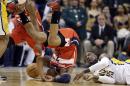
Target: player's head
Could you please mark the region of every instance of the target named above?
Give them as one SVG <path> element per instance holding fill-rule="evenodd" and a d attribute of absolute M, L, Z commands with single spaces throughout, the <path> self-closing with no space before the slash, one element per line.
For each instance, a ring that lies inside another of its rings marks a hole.
<path fill-rule="evenodd" d="M 97 61 L 97 57 L 96 54 L 95 54 L 91 52 L 87 52 L 86 54 L 85 52 L 85 62 L 88 63 L 93 63 L 96 59 Z"/>

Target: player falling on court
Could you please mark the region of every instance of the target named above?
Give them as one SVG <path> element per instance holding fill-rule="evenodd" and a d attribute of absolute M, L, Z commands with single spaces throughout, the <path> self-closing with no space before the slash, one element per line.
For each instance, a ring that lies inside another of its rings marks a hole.
<path fill-rule="evenodd" d="M 45 45 L 47 44 L 52 47 L 57 46 L 63 47 L 66 43 L 65 38 L 63 33 L 65 33 L 69 34 L 65 31 L 69 31 L 71 34 L 71 37 L 74 37 L 74 31 L 69 29 L 63 30 L 58 31 L 59 25 L 58 27 L 58 22 L 60 18 L 60 11 L 59 0 L 51 0 L 48 2 L 48 6 L 52 8 L 53 12 L 52 17 L 50 28 L 51 28 L 49 34 L 46 34 L 47 36 L 42 32 L 38 32 L 34 29 L 37 29 L 38 31 L 38 27 L 34 26 L 39 22 L 34 21 L 37 20 L 34 16 L 36 8 L 35 10 L 35 8 L 34 3 L 29 0 L 27 2 L 25 1 L 27 0 L 22 0 L 24 3 L 19 3 L 21 4 L 16 6 L 13 10 L 13 11 L 19 15 L 21 21 L 18 21 L 15 17 L 13 20 L 15 26 L 14 30 L 13 30 L 11 35 L 10 42 L 12 41 L 16 44 L 20 43 L 24 41 L 27 41 L 29 45 L 33 48 L 37 56 L 36 60 L 37 64 L 38 71 L 37 71 L 40 75 L 41 79 L 45 81 L 51 81 L 49 80 L 53 78 L 50 76 L 45 74 L 42 70 L 43 65 L 43 61 L 40 59 L 43 59 L 43 56 L 41 55 L 42 49 L 41 50 L 43 42 L 45 41 Z M 71 46 L 72 48 L 72 53 L 73 53 L 77 52 L 75 50 L 76 46 Z M 12 10 L 12 9 L 9 8 L 13 6 L 11 5 L 14 3 L 9 3 L 7 7 L 8 7 L 8 10 Z M 26 16 L 25 10 L 28 12 L 31 20 L 29 20 L 27 14 Z M 75 61 L 75 58 L 73 60 L 73 65 Z M 73 39 L 73 43 L 74 41 L 76 39 Z M 25 5 L 25 2 L 27 3 Z M 22 9 L 24 8 L 25 6 L 25 9 Z M 68 58 L 71 56 L 67 57 Z M 66 36 L 69 36 L 70 34 L 69 35 Z M 47 37 L 47 41 L 46 39 Z M 56 49 L 58 49 L 57 47 Z M 72 55 L 71 57 L 73 57 Z M 73 56 L 75 57 L 77 56 Z M 40 24 L 39 25 L 40 27 Z M 71 41 L 72 43 L 72 40 Z"/>
<path fill-rule="evenodd" d="M 71 79 L 71 75 L 70 74 L 72 71 L 74 66 L 75 66 L 76 58 L 77 58 L 77 45 L 80 43 L 78 41 L 79 41 L 79 38 L 75 31 L 69 28 L 60 28 L 60 29 L 58 29 L 59 27 L 57 27 L 58 26 L 58 22 L 60 18 L 60 6 L 59 6 L 59 3 L 58 0 L 53 0 L 48 2 L 48 6 L 52 8 L 52 7 L 54 8 L 55 7 L 55 9 L 52 15 L 52 20 L 51 21 L 52 23 L 51 26 L 54 25 L 56 26 L 55 29 L 57 32 L 55 32 L 53 31 L 54 29 L 53 29 L 54 27 L 52 28 L 50 27 L 50 32 L 49 33 L 52 32 L 52 33 L 57 34 L 58 33 L 59 37 L 60 37 L 60 42 L 61 42 L 60 45 L 56 47 L 54 47 L 54 45 L 48 43 L 48 47 L 50 47 L 53 48 L 53 55 L 49 57 L 46 56 L 42 57 L 41 58 L 39 57 L 39 58 L 37 58 L 37 64 L 36 65 L 31 64 L 31 66 L 30 65 L 27 67 L 28 75 L 30 75 L 31 77 L 35 78 L 35 74 L 33 73 L 33 71 L 36 72 L 39 71 L 39 74 L 41 78 L 43 81 L 55 81 L 55 82 L 60 82 L 60 83 L 69 83 Z M 49 67 L 49 70 L 46 73 L 43 68 L 44 68 L 44 66 L 46 66 Z M 37 65 L 37 68 L 39 68 L 35 71 L 35 69 L 34 66 L 36 66 Z M 34 68 L 34 70 L 31 71 L 29 71 L 29 68 L 31 70 L 31 68 L 30 67 L 32 67 L 32 69 Z M 52 40 L 52 42 L 55 41 L 55 39 L 51 39 Z M 43 76 L 47 77 L 47 78 L 44 78 Z M 31 73 L 32 73 L 32 76 L 31 76 Z M 34 77 L 33 77 L 33 74 L 34 74 Z M 53 7 L 53 6 L 55 6 Z M 31 72 L 29 73 L 29 72 Z M 57 77 L 58 76 L 58 77 Z"/>
<path fill-rule="evenodd" d="M 130 85 L 130 64 L 126 62 L 120 61 L 114 58 L 110 59 L 110 57 L 108 55 L 104 54 L 103 54 L 99 57 L 99 61 L 95 64 L 91 66 L 85 70 L 75 76 L 74 81 L 77 80 L 78 80 L 82 77 L 84 77 L 84 74 L 88 73 L 92 73 L 92 74 L 90 77 L 89 75 L 86 77 L 84 78 L 87 80 L 92 79 L 96 82 L 104 83 L 109 84 L 125 84 Z M 89 60 L 91 56 L 95 56 L 94 53 L 88 53 L 87 56 Z"/>
<path fill-rule="evenodd" d="M 69 28 L 61 28 L 60 30 L 59 28 L 59 33 L 65 37 L 66 42 L 64 46 L 53 47 L 52 50 L 52 55 L 44 55 L 44 57 L 38 59 L 40 60 L 37 62 L 41 64 L 40 68 L 39 66 L 38 68 L 37 64 L 33 63 L 29 65 L 28 65 L 27 69 L 27 73 L 30 77 L 35 78 L 36 78 L 40 75 L 41 76 L 42 76 L 42 72 L 45 76 L 49 77 L 48 76 L 50 77 L 45 81 L 51 81 L 62 83 L 69 83 L 71 80 L 71 76 L 74 66 L 75 68 L 75 64 L 77 57 L 77 47 L 79 44 L 79 37 L 78 37 L 76 32 L 73 29 Z M 44 67 L 48 67 L 49 69 L 46 71 L 45 71 Z M 39 73 L 38 75 L 39 68 L 41 72 L 41 75 Z M 42 80 L 44 81 L 46 80 Z"/>

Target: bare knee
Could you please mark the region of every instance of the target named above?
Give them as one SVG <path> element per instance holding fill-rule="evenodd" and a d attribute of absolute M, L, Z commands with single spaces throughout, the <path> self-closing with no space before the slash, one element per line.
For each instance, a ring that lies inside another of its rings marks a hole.
<path fill-rule="evenodd" d="M 39 32 L 41 38 L 40 42 L 41 40 L 41 43 L 44 43 L 47 39 L 47 35 L 43 32 Z"/>
<path fill-rule="evenodd" d="M 54 37 L 55 36 L 50 36 L 49 34 L 48 41 L 48 45 L 53 46 L 59 46 L 61 44 L 61 40 L 59 36 L 58 35 Z"/>

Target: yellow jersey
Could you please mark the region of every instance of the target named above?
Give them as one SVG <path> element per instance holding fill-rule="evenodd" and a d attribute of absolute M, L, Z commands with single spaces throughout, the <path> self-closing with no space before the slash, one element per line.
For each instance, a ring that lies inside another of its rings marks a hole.
<path fill-rule="evenodd" d="M 7 10 L 6 9 L 7 0 L 2 0 L 0 4 L 0 35 L 7 35 L 9 33 L 8 24 Z"/>

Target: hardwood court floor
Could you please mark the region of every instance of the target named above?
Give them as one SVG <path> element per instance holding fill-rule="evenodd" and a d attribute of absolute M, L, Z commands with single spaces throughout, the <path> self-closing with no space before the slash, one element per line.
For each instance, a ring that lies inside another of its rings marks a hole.
<path fill-rule="evenodd" d="M 30 78 L 26 75 L 26 71 L 25 68 L 16 68 L 11 67 L 7 68 L 0 68 L 0 75 L 4 75 L 8 77 L 8 80 L 4 82 L 2 81 L 0 81 L 0 86 L 124 86 L 122 85 L 112 85 L 102 84 L 94 83 L 91 81 L 85 82 L 87 81 L 80 80 L 80 81 L 75 83 L 73 82 L 72 82 L 68 84 L 63 84 L 51 82 L 43 82 L 39 80 L 35 80 Z M 76 68 L 73 72 L 73 76 L 78 72 L 82 70 L 80 68 Z"/>

